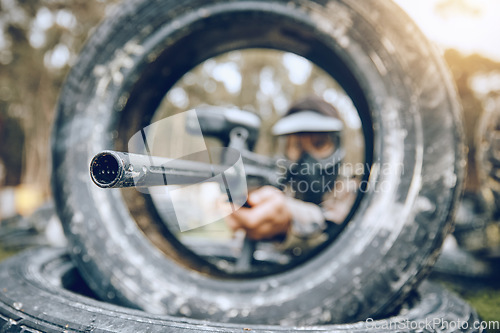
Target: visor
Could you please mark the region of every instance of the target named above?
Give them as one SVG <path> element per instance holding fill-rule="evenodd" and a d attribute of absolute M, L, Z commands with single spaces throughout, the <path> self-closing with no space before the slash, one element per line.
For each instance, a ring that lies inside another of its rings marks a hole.
<path fill-rule="evenodd" d="M 341 120 L 328 116 L 326 116 L 314 111 L 301 111 L 285 117 L 278 121 L 272 128 L 272 134 L 276 136 L 285 135 L 303 132 L 332 132 L 341 131 L 343 128 L 343 124 Z"/>

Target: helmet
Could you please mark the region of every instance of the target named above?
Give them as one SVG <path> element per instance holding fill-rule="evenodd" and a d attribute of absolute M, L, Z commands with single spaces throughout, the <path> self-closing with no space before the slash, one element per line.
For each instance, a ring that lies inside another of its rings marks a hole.
<path fill-rule="evenodd" d="M 315 96 L 310 96 L 296 102 L 290 107 L 284 117 L 275 124 L 272 129 L 272 133 L 277 136 L 301 133 L 336 132 L 340 133 L 343 129 L 343 123 L 340 119 L 338 110 L 330 104 Z"/>

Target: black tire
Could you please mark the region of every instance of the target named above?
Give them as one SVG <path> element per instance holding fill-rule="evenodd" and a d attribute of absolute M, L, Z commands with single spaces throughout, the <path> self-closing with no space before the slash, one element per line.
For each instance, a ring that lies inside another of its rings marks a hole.
<path fill-rule="evenodd" d="M 242 332 L 246 331 L 257 332 L 365 332 L 388 331 L 387 327 L 399 328 L 399 332 L 413 331 L 420 327 L 428 328 L 427 323 L 433 323 L 435 318 L 444 321 L 449 321 L 449 325 L 459 322 L 468 327 L 464 332 L 474 332 L 474 323 L 478 322 L 478 316 L 465 302 L 436 285 L 425 283 L 419 288 L 419 294 L 412 297 L 413 307 L 404 310 L 404 314 L 382 320 L 360 322 L 355 324 L 302 327 L 224 324 L 167 316 L 154 315 L 98 301 L 84 295 L 90 292 L 81 284 L 82 280 L 69 257 L 63 249 L 40 248 L 25 252 L 0 264 L 0 278 L 2 285 L 0 292 L 0 332 L 7 332 L 135 332 Z M 432 327 L 437 330 L 439 325 Z M 430 333 L 435 330 L 425 330 Z"/>
<path fill-rule="evenodd" d="M 55 210 L 54 203 L 50 201 L 42 205 L 37 210 L 27 217 L 17 216 L 0 221 L 0 247 L 5 250 L 10 251 L 19 251 L 30 247 L 43 245 L 66 246 L 67 244 L 65 237 L 62 230 L 61 225 Z"/>
<path fill-rule="evenodd" d="M 483 112 L 479 120 L 476 135 L 476 148 L 477 154 L 476 159 L 478 162 L 478 173 L 482 189 L 490 192 L 493 198 L 494 212 L 494 219 L 500 219 L 500 114 L 497 109 L 490 108 Z"/>
<path fill-rule="evenodd" d="M 498 277 L 500 272 L 498 264 L 498 260 L 489 260 L 476 256 L 460 247 L 458 245 L 454 237 L 449 236 L 442 249 L 440 256 L 433 268 L 431 277 L 435 277 L 445 280 L 451 280 L 455 282 L 460 281 L 465 285 L 469 287 L 474 284 L 479 285 L 498 285 Z"/>
<path fill-rule="evenodd" d="M 461 248 L 478 256 L 485 258 L 489 257 L 494 258 L 500 258 L 500 245 L 498 240 L 500 233 L 500 226 L 499 222 L 495 220 L 494 214 L 496 209 L 495 204 L 495 200 L 491 192 L 488 188 L 483 186 L 480 193 L 465 193 L 459 204 L 455 221 L 455 227 L 453 234 Z"/>
<path fill-rule="evenodd" d="M 385 314 L 395 309 L 426 274 L 435 260 L 444 237 L 450 230 L 454 205 L 461 188 L 464 166 L 460 112 L 452 82 L 440 57 L 405 13 L 389 1 L 231 1 L 219 0 L 159 1 L 140 0 L 125 3 L 98 28 L 82 52 L 62 89 L 53 135 L 53 189 L 59 214 L 72 247 L 71 254 L 84 278 L 102 299 L 155 312 L 232 322 L 305 325 L 325 322 L 340 323 Z M 164 94 L 186 71 L 207 58 L 231 50 L 252 47 L 266 47 L 294 52 L 316 63 L 338 81 L 354 102 L 363 123 L 368 163 L 373 163 L 363 197 L 347 228 L 335 241 L 306 263 L 282 273 L 255 279 L 227 280 L 201 274 L 186 266 L 187 256 L 162 253 L 140 232 L 119 190 L 101 190 L 91 183 L 88 167 L 91 157 L 103 149 L 122 148 L 119 129 L 124 123 L 138 123 L 134 132 L 147 124 Z"/>

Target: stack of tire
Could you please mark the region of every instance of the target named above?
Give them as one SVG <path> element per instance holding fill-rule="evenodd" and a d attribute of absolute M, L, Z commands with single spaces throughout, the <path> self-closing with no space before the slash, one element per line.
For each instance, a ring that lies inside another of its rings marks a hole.
<path fill-rule="evenodd" d="M 91 332 L 308 331 L 429 331 L 443 329 L 436 321 L 453 330 L 472 331 L 477 315 L 466 303 L 437 286 L 423 281 L 438 256 L 443 239 L 451 230 L 455 204 L 460 194 L 465 165 L 460 110 L 452 82 L 440 57 L 409 18 L 392 2 L 375 0 L 285 1 L 211 0 L 160 1 L 137 0 L 124 3 L 95 30 L 69 74 L 61 92 L 53 133 L 53 195 L 69 244 L 68 249 L 42 248 L 23 253 L 2 263 L 0 271 L 0 331 Z M 101 190 L 91 183 L 88 167 L 92 156 L 105 149 L 122 150 L 129 134 L 147 125 L 163 96 L 183 74 L 206 59 L 231 50 L 256 47 L 278 49 L 298 54 L 314 62 L 338 81 L 354 102 L 363 124 L 368 162 L 371 166 L 366 188 L 348 225 L 335 241 L 301 265 L 277 274 L 255 278 L 223 279 L 193 270 L 173 245 L 155 246 L 140 226 L 148 223 L 132 209 L 120 190 Z"/>
<path fill-rule="evenodd" d="M 476 161 L 478 165 L 479 191 L 466 194 L 461 203 L 454 234 L 459 244 L 465 249 L 480 258 L 499 261 L 500 255 L 500 114 L 497 108 L 490 106 L 498 103 L 493 102 L 483 112 L 479 119 L 476 131 Z"/>

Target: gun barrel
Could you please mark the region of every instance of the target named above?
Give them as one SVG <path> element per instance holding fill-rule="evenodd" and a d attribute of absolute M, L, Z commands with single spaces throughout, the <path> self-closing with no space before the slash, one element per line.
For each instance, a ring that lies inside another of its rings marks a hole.
<path fill-rule="evenodd" d="M 98 187 L 105 188 L 144 187 L 153 186 L 191 184 L 204 181 L 212 177 L 220 171 L 221 167 L 206 163 L 194 161 L 164 158 L 153 156 L 112 151 L 106 150 L 94 156 L 90 165 L 90 173 L 93 181 Z"/>
<path fill-rule="evenodd" d="M 228 166 L 183 159 L 175 159 L 105 150 L 94 156 L 90 164 L 90 172 L 91 178 L 96 185 L 103 188 L 147 187 L 151 186 L 192 184 L 202 182 L 224 172 L 227 177 L 240 177 L 241 175 L 225 172 Z M 282 188 L 279 171 L 269 158 L 255 154 L 243 154 L 243 160 L 245 176 L 249 184 L 270 185 Z"/>

